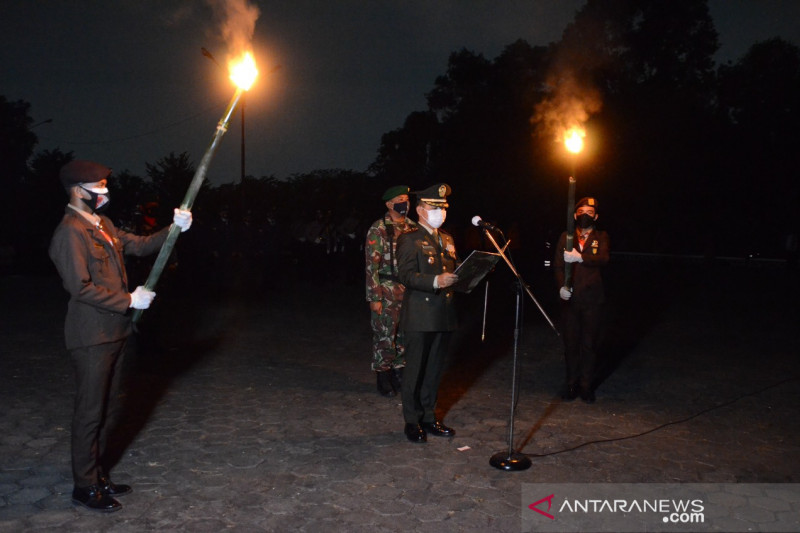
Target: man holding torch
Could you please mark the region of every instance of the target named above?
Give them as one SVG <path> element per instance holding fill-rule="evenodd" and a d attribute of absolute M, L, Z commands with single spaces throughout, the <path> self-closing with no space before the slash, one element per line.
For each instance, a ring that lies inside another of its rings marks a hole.
<path fill-rule="evenodd" d="M 554 264 L 562 304 L 561 321 L 561 331 L 565 346 L 566 380 L 561 394 L 564 400 L 574 400 L 579 394 L 585 403 L 594 403 L 595 397 L 593 381 L 596 361 L 596 347 L 600 327 L 601 309 L 605 299 L 604 290 L 600 269 L 608 263 L 610 254 L 610 241 L 607 233 L 596 229 L 596 222 L 598 218 L 596 198 L 586 197 L 576 202 L 573 216 L 577 226 L 574 231 L 574 247 L 567 246 L 567 231 L 561 234 L 555 253 Z M 570 281 L 565 274 L 566 264 L 572 265 L 572 276 Z"/>
<path fill-rule="evenodd" d="M 59 177 L 69 197 L 65 215 L 55 231 L 49 249 L 49 254 L 70 296 L 65 324 L 66 347 L 70 352 L 76 374 L 76 393 L 72 421 L 71 450 L 74 485 L 72 501 L 94 511 L 111 512 L 120 509 L 121 505 L 114 497 L 132 492 L 130 486 L 113 483 L 109 477 L 111 465 L 107 463 L 106 445 L 120 411 L 121 373 L 126 342 L 131 332 L 131 310 L 148 308 L 156 294 L 142 286 L 129 293 L 123 254 L 142 256 L 156 252 L 166 239 L 169 228 L 145 237 L 134 235 L 116 228 L 109 218 L 100 214 L 110 201 L 106 185 L 112 170 L 96 162 L 76 160 L 66 164 L 60 170 Z M 189 229 L 192 219 L 191 211 L 175 209 L 173 223 L 182 231 Z"/>

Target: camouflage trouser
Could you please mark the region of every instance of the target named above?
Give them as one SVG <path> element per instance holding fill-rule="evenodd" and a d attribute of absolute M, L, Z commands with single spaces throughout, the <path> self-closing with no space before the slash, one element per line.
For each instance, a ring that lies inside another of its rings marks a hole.
<path fill-rule="evenodd" d="M 373 333 L 373 361 L 371 366 L 373 371 L 382 371 L 405 366 L 403 338 L 402 333 L 398 329 L 402 299 L 404 290 L 400 284 L 389 282 L 382 284 L 384 291 L 383 307 L 380 314 L 371 310 L 371 325 Z"/>

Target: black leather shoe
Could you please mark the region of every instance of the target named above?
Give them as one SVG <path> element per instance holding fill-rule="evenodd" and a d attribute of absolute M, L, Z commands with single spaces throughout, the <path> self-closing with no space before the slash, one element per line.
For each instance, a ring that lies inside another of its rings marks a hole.
<path fill-rule="evenodd" d="M 595 403 L 596 397 L 594 391 L 590 389 L 586 390 L 582 390 L 580 394 L 581 398 L 584 403 L 591 404 Z"/>
<path fill-rule="evenodd" d="M 84 488 L 74 487 L 72 495 L 72 499 L 73 503 L 82 505 L 88 509 L 93 511 L 104 512 L 112 512 L 120 510 L 122 506 L 117 500 L 107 494 L 97 485 L 92 485 Z"/>
<path fill-rule="evenodd" d="M 111 496 L 118 496 L 128 494 L 132 492 L 132 488 L 128 485 L 122 484 L 116 484 L 112 482 L 109 478 L 105 477 L 100 477 L 98 481 L 99 481 L 99 485 L 102 491 Z"/>
<path fill-rule="evenodd" d="M 425 443 L 427 440 L 426 431 L 418 424 L 406 423 L 404 428 L 404 432 L 409 441 L 416 443 Z"/>
<path fill-rule="evenodd" d="M 573 385 L 565 384 L 562 390 L 561 394 L 561 398 L 566 401 L 571 401 L 577 398 L 579 394 L 577 386 Z"/>
<path fill-rule="evenodd" d="M 377 371 L 377 389 L 380 394 L 385 397 L 392 397 L 396 396 L 396 392 L 392 386 L 391 379 L 390 380 L 391 369 L 386 371 Z"/>
<path fill-rule="evenodd" d="M 397 394 L 401 394 L 402 386 L 402 380 L 404 367 L 400 367 L 398 368 L 393 368 L 390 372 L 390 378 L 391 384 L 393 388 Z"/>
<path fill-rule="evenodd" d="M 442 422 L 437 420 L 433 423 L 422 423 L 421 426 L 424 431 L 435 436 L 446 437 L 452 437 L 456 434 L 455 430 L 449 427 L 445 426 Z"/>

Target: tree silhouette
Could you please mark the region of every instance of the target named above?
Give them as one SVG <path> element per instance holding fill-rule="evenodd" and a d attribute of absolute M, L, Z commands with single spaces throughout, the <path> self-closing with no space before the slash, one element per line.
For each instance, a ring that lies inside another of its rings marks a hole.
<path fill-rule="evenodd" d="M 562 121 L 569 110 L 592 132 L 589 149 L 580 159 L 579 191 L 603 197 L 603 210 L 614 214 L 620 225 L 614 229 L 629 249 L 652 251 L 700 251 L 707 247 L 708 205 L 719 183 L 715 164 L 724 149 L 724 124 L 715 112 L 715 77 L 713 57 L 719 43 L 705 1 L 665 2 L 648 0 L 609 2 L 589 0 L 564 32 L 561 40 L 548 47 L 532 47 L 522 40 L 511 44 L 494 61 L 464 49 L 450 55 L 447 71 L 428 94 L 428 110 L 415 116 L 435 116 L 438 122 L 423 129 L 408 119 L 404 127 L 384 136 L 374 171 L 399 174 L 419 160 L 420 146 L 428 147 L 425 167 L 431 180 L 446 181 L 454 185 L 454 211 L 475 209 L 507 223 L 518 222 L 538 239 L 544 225 L 561 224 L 569 165 L 562 146 L 555 144 L 554 121 Z M 647 198 L 669 206 L 671 211 L 653 222 Z"/>
<path fill-rule="evenodd" d="M 195 173 L 195 168 L 186 151 L 178 154 L 171 152 L 153 164 L 146 164 L 146 173 L 150 181 L 154 198 L 158 203 L 158 219 L 160 223 L 165 224 L 172 219 L 172 210 L 181 204 Z M 208 184 L 203 182 L 198 198 L 208 190 Z"/>
<path fill-rule="evenodd" d="M 0 95 L 0 176 L 3 185 L 18 183 L 22 180 L 27 171 L 27 162 L 30 157 L 37 142 L 37 136 L 30 130 L 33 120 L 29 115 L 30 103 L 20 100 L 9 102 L 4 96 Z"/>
<path fill-rule="evenodd" d="M 719 129 L 713 118 L 714 88 L 713 55 L 718 47 L 717 35 L 705 1 L 661 2 L 655 0 L 610 2 L 590 0 L 566 29 L 557 47 L 557 71 L 572 70 L 580 83 L 589 84 L 599 90 L 603 101 L 602 111 L 591 120 L 603 140 L 593 167 L 584 174 L 583 183 L 592 185 L 587 192 L 601 196 L 605 213 L 613 213 L 622 223 L 614 230 L 616 242 L 627 248 L 648 251 L 675 252 L 679 250 L 698 252 L 706 248 L 707 236 L 705 215 L 710 191 L 714 189 L 714 161 L 718 155 Z M 652 201 L 669 207 L 669 213 L 653 221 L 650 210 Z M 586 57 L 581 57 L 581 50 L 590 50 Z"/>
<path fill-rule="evenodd" d="M 377 158 L 370 167 L 370 172 L 380 177 L 387 187 L 396 184 L 412 183 L 416 186 L 420 186 L 429 179 L 431 172 L 429 162 L 434 144 L 438 135 L 438 122 L 433 112 L 420 111 L 411 113 L 406 119 L 403 127 L 383 134 Z"/>
<path fill-rule="evenodd" d="M 21 185 L 27 169 L 27 161 L 31 155 L 36 142 L 36 136 L 29 130 L 32 120 L 29 115 L 30 104 L 21 100 L 10 103 L 5 97 L 0 95 L 0 183 L 10 196 L 18 198 L 24 191 Z M 15 223 L 20 210 L 18 204 L 11 204 L 10 209 L 0 210 L 0 245 L 3 249 L 4 262 L 12 262 L 14 254 L 20 254 L 20 246 L 27 246 L 24 237 L 20 235 L 19 226 Z"/>
<path fill-rule="evenodd" d="M 30 168 L 26 170 L 18 186 L 21 196 L 36 199 L 35 216 L 31 216 L 31 206 L 28 202 L 15 203 L 12 208 L 16 220 L 26 220 L 25 224 L 15 226 L 15 233 L 21 237 L 16 246 L 19 255 L 17 267 L 26 272 L 39 272 L 50 269 L 47 251 L 52 233 L 64 214 L 67 198 L 65 191 L 58 178 L 59 169 L 74 158 L 72 152 L 66 153 L 57 150 L 45 150 L 37 154 L 31 159 Z"/>
<path fill-rule="evenodd" d="M 730 233 L 745 241 L 749 249 L 741 252 L 781 250 L 787 232 L 796 231 L 791 217 L 800 198 L 800 182 L 797 175 L 800 158 L 797 151 L 797 125 L 800 120 L 800 48 L 781 39 L 776 38 L 754 44 L 736 64 L 721 66 L 719 70 L 719 100 L 720 112 L 729 125 L 727 156 L 723 161 L 724 187 L 720 187 L 720 196 L 734 215 L 727 221 L 733 229 Z M 727 243 L 732 248 L 736 243 Z"/>
<path fill-rule="evenodd" d="M 267 176 L 214 187 L 205 184 L 194 208 L 199 227 L 215 224 L 224 210 L 233 226 L 281 228 L 286 236 L 320 211 L 335 217 L 378 217 L 383 207 L 376 200 L 388 185 L 404 183 L 416 189 L 441 181 L 451 183 L 455 194 L 447 225 L 459 237 L 473 214 L 518 230 L 522 247 L 538 246 L 545 236 L 562 230 L 568 175 L 577 170 L 578 194 L 599 196 L 603 223 L 612 232 L 617 250 L 744 255 L 754 252 L 779 256 L 792 222 L 792 211 L 800 199 L 795 131 L 800 103 L 800 54 L 796 45 L 777 38 L 754 44 L 739 61 L 715 68 L 713 57 L 720 44 L 705 0 L 616 0 L 587 0 L 557 42 L 535 47 L 520 39 L 510 44 L 493 60 L 469 49 L 456 50 L 426 96 L 426 109 L 410 111 L 402 125 L 382 135 L 378 154 L 367 172 L 325 168 L 283 179 Z M 43 210 L 61 215 L 62 194 L 54 183 L 58 167 L 73 156 L 53 149 L 31 159 L 36 143 L 27 101 L 10 102 L 0 95 L 0 178 L 15 198 L 36 197 Z M 160 225 L 169 224 L 172 208 L 179 205 L 193 176 L 194 166 L 185 152 L 168 155 L 148 166 L 145 180 L 128 172 L 113 176 L 111 214 L 124 225 L 132 221 L 142 203 L 158 200 Z M 53 223 L 49 214 L 30 224 L 18 224 L 30 207 L 21 201 L 3 212 L 1 244 L 14 243 L 19 255 L 38 258 Z M 555 131 L 568 117 L 588 129 L 586 150 L 577 157 L 569 157 Z"/>

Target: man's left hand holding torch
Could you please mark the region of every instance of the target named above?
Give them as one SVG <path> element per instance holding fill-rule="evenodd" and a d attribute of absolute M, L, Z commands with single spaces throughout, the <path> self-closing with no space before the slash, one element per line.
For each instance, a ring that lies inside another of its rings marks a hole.
<path fill-rule="evenodd" d="M 156 295 L 154 291 L 147 289 L 144 285 L 140 285 L 130 294 L 131 302 L 129 307 L 133 309 L 142 310 L 148 309 Z M 179 228 L 182 233 L 188 230 L 191 226 L 193 220 L 191 211 L 187 209 L 174 208 L 173 224 Z"/>

